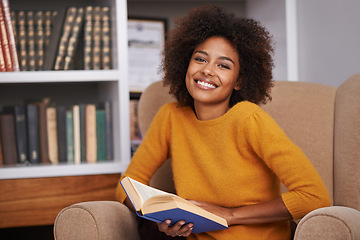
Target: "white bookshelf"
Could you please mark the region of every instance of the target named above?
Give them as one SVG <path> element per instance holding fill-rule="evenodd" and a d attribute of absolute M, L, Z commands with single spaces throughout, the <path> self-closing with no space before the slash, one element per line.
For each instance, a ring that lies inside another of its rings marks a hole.
<path fill-rule="evenodd" d="M 32 1 L 20 0 L 11 2 L 11 10 L 53 10 L 69 6 L 106 5 L 112 7 L 112 50 L 113 70 L 82 70 L 60 71 L 33 71 L 0 73 L 0 107 L 11 104 L 21 104 L 26 99 L 37 97 L 50 97 L 53 102 L 65 104 L 83 102 L 91 102 L 112 101 L 113 126 L 114 160 L 91 164 L 83 163 L 78 165 L 70 164 L 20 166 L 0 166 L 0 179 L 12 179 L 88 175 L 121 173 L 125 170 L 130 160 L 129 113 L 128 61 L 127 38 L 127 0 L 81 0 L 73 1 L 69 0 L 59 1 L 36 0 Z"/>

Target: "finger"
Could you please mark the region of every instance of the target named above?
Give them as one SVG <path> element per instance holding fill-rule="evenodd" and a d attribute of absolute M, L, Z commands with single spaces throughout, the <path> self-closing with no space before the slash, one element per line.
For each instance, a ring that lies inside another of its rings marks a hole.
<path fill-rule="evenodd" d="M 171 220 L 167 219 L 169 220 L 166 220 L 162 223 L 157 223 L 159 231 L 164 232 L 166 233 L 169 228 L 170 223 L 171 225 Z"/>
<path fill-rule="evenodd" d="M 171 227 L 169 229 L 171 233 L 170 235 L 173 237 L 177 236 L 181 236 L 181 232 L 180 230 L 185 223 L 185 221 L 181 221 L 183 220 L 179 221 L 176 223 Z"/>
<path fill-rule="evenodd" d="M 185 237 L 189 236 L 192 232 L 193 228 L 193 224 L 191 223 L 189 224 L 188 224 L 182 227 L 178 232 L 178 236 L 180 235 Z"/>

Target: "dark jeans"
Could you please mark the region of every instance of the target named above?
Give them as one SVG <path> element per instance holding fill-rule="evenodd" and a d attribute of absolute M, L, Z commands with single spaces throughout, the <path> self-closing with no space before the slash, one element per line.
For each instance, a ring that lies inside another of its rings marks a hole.
<path fill-rule="evenodd" d="M 143 218 L 137 217 L 138 227 L 139 232 L 141 240 L 184 240 L 187 238 L 183 237 L 174 237 L 168 236 L 162 232 L 159 231 L 156 223 Z"/>

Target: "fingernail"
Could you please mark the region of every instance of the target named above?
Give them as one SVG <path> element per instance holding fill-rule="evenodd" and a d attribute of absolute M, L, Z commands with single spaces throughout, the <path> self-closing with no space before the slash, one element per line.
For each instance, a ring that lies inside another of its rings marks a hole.
<path fill-rule="evenodd" d="M 171 222 L 171 220 L 166 220 L 165 222 L 166 224 L 170 224 Z"/>

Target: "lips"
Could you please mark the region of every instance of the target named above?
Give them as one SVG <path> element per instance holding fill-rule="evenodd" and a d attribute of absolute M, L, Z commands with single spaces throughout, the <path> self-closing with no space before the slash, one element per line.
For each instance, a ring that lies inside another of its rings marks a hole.
<path fill-rule="evenodd" d="M 200 85 L 201 88 L 209 89 L 213 89 L 217 88 L 217 85 L 211 82 L 199 79 L 195 80 L 195 82 L 199 85 Z"/>

